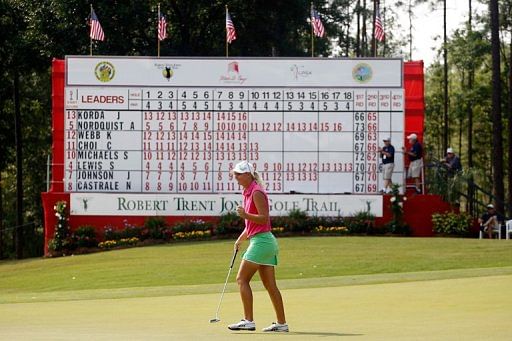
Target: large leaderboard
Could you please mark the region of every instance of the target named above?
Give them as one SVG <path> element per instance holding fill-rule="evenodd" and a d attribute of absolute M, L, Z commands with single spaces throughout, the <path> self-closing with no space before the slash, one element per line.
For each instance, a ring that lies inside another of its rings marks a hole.
<path fill-rule="evenodd" d="M 231 193 L 241 191 L 229 172 L 239 160 L 249 160 L 261 174 L 270 193 L 351 193 L 368 194 L 377 193 L 381 187 L 379 148 L 384 137 L 391 137 L 395 149 L 400 150 L 403 144 L 404 118 L 404 98 L 401 59 L 235 59 L 192 59 L 89 57 L 67 57 L 66 62 L 65 115 L 65 191 L 72 192 L 120 193 Z M 396 182 L 403 182 L 403 155 L 397 152 L 393 177 Z"/>

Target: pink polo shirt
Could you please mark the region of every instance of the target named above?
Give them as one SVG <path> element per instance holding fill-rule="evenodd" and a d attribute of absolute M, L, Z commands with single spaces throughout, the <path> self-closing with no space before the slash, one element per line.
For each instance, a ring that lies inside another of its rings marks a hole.
<path fill-rule="evenodd" d="M 243 191 L 243 205 L 246 212 L 253 214 L 258 214 L 258 212 L 255 204 L 253 201 L 253 194 L 258 191 L 263 193 L 266 202 L 268 207 L 268 197 L 266 193 L 262 187 L 255 181 L 253 181 L 248 188 Z M 247 219 L 245 219 L 245 230 L 247 233 L 247 237 L 249 238 L 258 233 L 267 232 L 271 231 L 270 217 L 266 224 L 258 224 Z"/>

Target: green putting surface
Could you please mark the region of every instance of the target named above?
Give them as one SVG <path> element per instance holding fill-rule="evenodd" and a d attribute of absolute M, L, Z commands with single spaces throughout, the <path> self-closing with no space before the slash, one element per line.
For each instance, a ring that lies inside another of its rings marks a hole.
<path fill-rule="evenodd" d="M 280 338 L 287 340 L 343 339 L 354 340 L 510 340 L 512 333 L 512 294 L 512 274 L 416 281 L 410 282 L 336 286 L 282 290 L 291 332 L 287 334 L 269 334 L 258 331 L 274 320 L 273 310 L 265 291 L 255 291 L 255 315 L 257 332 L 230 332 L 225 326 L 240 319 L 242 310 L 238 294 L 232 291 L 225 295 L 220 315 L 221 322 L 212 324 L 208 321 L 214 317 L 220 293 L 177 295 L 168 296 L 45 302 L 0 304 L 0 340 L 245 340 L 272 340 Z"/>

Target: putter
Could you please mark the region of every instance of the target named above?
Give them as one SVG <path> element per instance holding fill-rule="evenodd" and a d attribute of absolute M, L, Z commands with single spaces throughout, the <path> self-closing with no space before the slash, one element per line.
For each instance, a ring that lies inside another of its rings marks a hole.
<path fill-rule="evenodd" d="M 211 319 L 210 318 L 210 323 L 215 323 L 220 321 L 218 314 L 219 314 L 220 308 L 223 298 L 227 284 L 229 277 L 235 261 L 238 251 L 239 250 L 235 250 L 233 255 L 229 269 L 225 282 L 221 295 L 219 303 L 216 311 L 215 318 Z"/>

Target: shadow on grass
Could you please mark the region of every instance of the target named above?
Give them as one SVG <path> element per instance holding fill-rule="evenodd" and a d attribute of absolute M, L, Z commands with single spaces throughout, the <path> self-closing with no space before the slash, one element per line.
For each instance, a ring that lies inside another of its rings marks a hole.
<path fill-rule="evenodd" d="M 247 333 L 243 332 L 239 333 L 239 332 L 232 333 L 232 334 L 241 335 L 252 335 L 257 334 L 272 335 L 276 334 L 283 335 L 307 336 L 330 337 L 337 337 L 360 336 L 364 336 L 364 334 L 354 334 L 346 333 L 324 332 L 309 332 L 294 331 L 290 332 L 275 333 L 263 332 L 253 332 Z"/>

